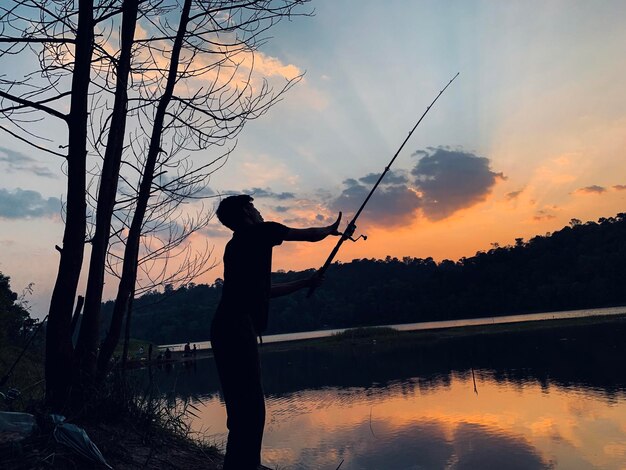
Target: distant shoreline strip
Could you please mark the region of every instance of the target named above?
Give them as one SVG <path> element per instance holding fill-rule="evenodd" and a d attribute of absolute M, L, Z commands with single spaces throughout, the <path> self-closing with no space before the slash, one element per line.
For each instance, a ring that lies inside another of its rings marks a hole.
<path fill-rule="evenodd" d="M 626 315 L 626 306 L 549 312 L 489 317 L 421 322 L 406 324 L 395 324 L 389 325 L 365 326 L 369 328 L 385 327 L 403 331 L 435 330 L 471 326 L 478 326 L 550 320 L 570 319 L 600 316 Z M 273 343 L 324 338 L 359 327 L 321 330 L 263 336 L 264 343 Z M 174 352 L 182 351 L 186 343 L 161 345 L 157 348 L 163 350 L 167 348 Z M 210 341 L 195 342 L 198 350 L 212 349 Z"/>

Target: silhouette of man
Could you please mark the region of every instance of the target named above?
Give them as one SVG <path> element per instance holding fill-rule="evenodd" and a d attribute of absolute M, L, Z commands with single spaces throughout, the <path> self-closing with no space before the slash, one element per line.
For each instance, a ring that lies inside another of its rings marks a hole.
<path fill-rule="evenodd" d="M 252 203 L 253 199 L 249 195 L 229 196 L 221 201 L 216 213 L 220 222 L 234 232 L 224 251 L 224 279 L 222 295 L 211 328 L 211 341 L 227 411 L 227 426 L 229 431 L 223 470 L 253 470 L 259 465 L 265 418 L 265 407 L 261 376 L 257 338 L 267 327 L 269 301 L 270 297 L 282 296 L 319 284 L 320 280 L 316 277 L 280 284 L 270 284 L 272 248 L 286 241 L 321 241 L 329 235 L 340 235 L 337 230 L 342 214 L 331 226 L 302 229 L 291 228 L 275 222 L 266 222 Z"/>

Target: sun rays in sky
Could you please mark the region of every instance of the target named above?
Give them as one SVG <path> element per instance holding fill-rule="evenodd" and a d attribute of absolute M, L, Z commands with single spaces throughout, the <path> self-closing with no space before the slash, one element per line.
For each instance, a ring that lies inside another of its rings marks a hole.
<path fill-rule="evenodd" d="M 596 220 L 626 210 L 626 95 L 623 88 L 626 4 L 620 1 L 486 2 L 314 1 L 315 16 L 281 23 L 272 32 L 273 37 L 258 54 L 259 73 L 274 81 L 305 71 L 304 79 L 264 116 L 246 126 L 226 166 L 213 175 L 208 187 L 216 194 L 251 192 L 264 217 L 298 227 L 329 222 L 342 209 L 347 219 L 371 186 L 373 176 L 380 173 L 427 105 L 456 72 L 462 73 L 419 127 L 358 224 L 357 233 L 367 233 L 369 241 L 343 245 L 338 260 L 411 256 L 456 259 L 490 248 L 490 243 L 508 244 L 559 229 L 571 219 Z M 0 271 L 11 276 L 14 290 L 35 281 L 34 315 L 45 314 L 58 260 L 53 246 L 61 241 L 62 227 L 59 212 L 65 189 L 61 161 L 37 153 L 3 134 L 0 144 Z M 303 269 L 322 265 L 331 243 L 283 245 L 275 251 L 275 269 Z M 218 260 L 230 235 L 215 222 L 193 240 L 214 245 Z M 219 265 L 196 282 L 209 282 L 222 275 Z M 198 165 L 212 157 L 209 152 L 192 156 Z M 116 285 L 111 279 L 104 291 L 110 296 Z M 216 199 L 203 202 L 208 211 Z M 190 212 L 201 207 L 193 202 Z"/>

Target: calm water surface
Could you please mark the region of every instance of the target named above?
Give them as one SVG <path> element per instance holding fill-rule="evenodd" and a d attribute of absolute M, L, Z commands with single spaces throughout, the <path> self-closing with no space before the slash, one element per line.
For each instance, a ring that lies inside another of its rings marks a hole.
<path fill-rule="evenodd" d="M 626 371 L 623 364 L 625 325 L 623 321 L 602 326 L 462 338 L 441 342 L 381 341 L 368 344 L 339 343 L 335 349 L 319 349 L 309 346 L 285 352 L 265 352 L 262 357 L 268 414 L 262 459 L 267 466 L 282 469 L 336 469 L 343 459 L 342 470 L 398 469 L 626 469 Z M 174 369 L 154 372 L 157 381 L 172 399 L 191 401 L 200 409 L 191 426 L 220 446 L 226 439 L 225 414 L 213 361 L 209 359 Z"/>

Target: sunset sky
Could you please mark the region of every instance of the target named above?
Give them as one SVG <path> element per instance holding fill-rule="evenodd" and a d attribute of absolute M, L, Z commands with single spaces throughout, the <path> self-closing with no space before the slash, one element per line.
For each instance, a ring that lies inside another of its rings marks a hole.
<path fill-rule="evenodd" d="M 305 77 L 269 113 L 246 126 L 227 164 L 212 176 L 209 186 L 216 194 L 251 193 L 265 218 L 297 227 L 328 223 L 341 209 L 348 219 L 427 106 L 454 74 L 461 73 L 418 128 L 361 218 L 356 234 L 367 233 L 369 240 L 345 244 L 337 259 L 400 257 L 406 256 L 457 259 L 490 248 L 490 243 L 512 244 L 517 236 L 526 239 L 562 228 L 570 219 L 593 220 L 626 211 L 626 27 L 626 1 L 422 1 L 324 0 L 311 3 L 316 15 L 282 22 L 272 30 L 272 37 L 257 56 L 257 70 L 275 80 L 305 72 Z M 38 317 L 45 315 L 59 260 L 53 245 L 61 244 L 63 227 L 60 212 L 66 184 L 59 159 L 38 153 L 2 132 L 0 138 L 0 271 L 11 277 L 15 292 L 34 281 L 33 314 Z M 287 270 L 321 266 L 334 242 L 328 241 L 316 245 L 286 244 L 275 250 L 274 268 Z M 214 246 L 214 256 L 218 261 L 230 234 L 216 221 L 193 239 L 193 244 Z M 211 282 L 222 274 L 221 264 L 196 282 Z M 105 288 L 105 299 L 112 296 L 117 284 L 110 279 Z M 193 155 L 198 164 L 212 157 L 212 151 Z M 204 206 L 211 210 L 216 200 L 209 199 Z M 19 58 L 10 66 L 20 67 Z"/>

